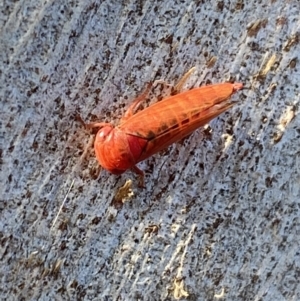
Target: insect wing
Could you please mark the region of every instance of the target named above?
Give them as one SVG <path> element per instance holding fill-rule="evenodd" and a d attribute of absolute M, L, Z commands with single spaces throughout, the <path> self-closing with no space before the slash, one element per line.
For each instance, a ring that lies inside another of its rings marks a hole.
<path fill-rule="evenodd" d="M 204 125 L 217 116 L 232 106 L 227 100 L 235 91 L 233 84 L 227 83 L 214 85 L 197 88 L 178 94 L 156 103 L 132 116 L 124 122 L 118 127 L 128 135 L 135 136 L 141 139 L 145 139 L 148 143 L 145 144 L 145 148 L 140 158 L 137 158 L 137 162 L 141 161 L 149 157 L 155 153 L 167 147 L 171 144 L 187 136 L 199 127 Z"/>

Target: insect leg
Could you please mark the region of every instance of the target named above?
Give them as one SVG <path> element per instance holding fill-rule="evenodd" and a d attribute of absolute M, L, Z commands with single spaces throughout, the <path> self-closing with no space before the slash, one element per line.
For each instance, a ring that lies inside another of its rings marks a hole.
<path fill-rule="evenodd" d="M 85 126 L 87 129 L 100 128 L 104 127 L 105 126 L 112 126 L 112 124 L 103 122 L 95 122 L 91 123 L 85 124 Z"/>
<path fill-rule="evenodd" d="M 78 113 L 75 117 L 75 119 L 81 123 L 85 128 L 86 126 L 86 129 L 100 128 L 108 125 L 112 125 L 109 123 L 101 122 L 85 123 L 84 121 Z"/>
<path fill-rule="evenodd" d="M 143 188 L 145 187 L 144 182 L 144 172 L 136 166 L 134 166 L 130 169 L 132 169 L 132 171 L 136 173 L 137 175 L 138 173 L 139 179 L 139 187 Z"/>
<path fill-rule="evenodd" d="M 175 86 L 174 88 L 175 92 L 175 94 L 179 93 L 190 75 L 195 71 L 196 67 L 192 67 L 189 71 L 186 72 Z"/>
<path fill-rule="evenodd" d="M 171 95 L 175 95 L 181 92 L 183 86 L 186 82 L 188 78 L 196 69 L 196 67 L 193 67 L 185 73 L 180 79 L 178 83 L 174 86 L 171 84 L 166 83 L 163 79 L 157 80 L 156 79 L 153 85 L 154 86 L 158 85 L 156 84 L 161 84 L 165 86 L 171 86 L 171 91 L 172 89 Z"/>
<path fill-rule="evenodd" d="M 152 86 L 152 82 L 149 82 L 147 85 L 147 86 L 143 93 L 134 100 L 134 101 L 129 107 L 125 113 L 121 120 L 121 123 L 125 121 L 127 119 L 133 115 L 138 108 L 141 102 L 145 100 L 145 99 L 149 93 Z"/>

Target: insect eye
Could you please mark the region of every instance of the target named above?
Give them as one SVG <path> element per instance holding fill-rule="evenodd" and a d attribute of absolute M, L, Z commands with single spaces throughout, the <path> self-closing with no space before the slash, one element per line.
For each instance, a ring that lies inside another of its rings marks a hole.
<path fill-rule="evenodd" d="M 105 138 L 109 135 L 113 128 L 109 126 L 106 126 L 102 128 L 98 131 L 97 135 L 97 139 L 98 138 L 102 140 L 107 139 Z"/>
<path fill-rule="evenodd" d="M 103 131 L 101 129 L 98 133 L 98 136 L 103 139 L 104 138 L 108 135 Z"/>

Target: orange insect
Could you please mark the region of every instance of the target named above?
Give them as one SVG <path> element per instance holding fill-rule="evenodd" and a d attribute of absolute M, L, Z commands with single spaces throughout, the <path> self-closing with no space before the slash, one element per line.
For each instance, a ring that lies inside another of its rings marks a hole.
<path fill-rule="evenodd" d="M 102 167 L 114 174 L 121 174 L 130 168 L 141 177 L 140 185 L 143 186 L 144 174 L 136 165 L 140 161 L 144 160 L 175 142 L 187 136 L 200 127 L 204 125 L 217 116 L 231 107 L 232 105 L 228 100 L 233 93 L 243 88 L 243 83 L 221 83 L 193 89 L 167 98 L 148 107 L 136 113 L 135 112 L 148 93 L 151 85 L 147 87 L 146 91 L 132 103 L 121 120 L 119 125 L 116 127 L 109 123 L 95 123 L 87 124 L 88 128 L 100 127 L 94 143 L 95 152 L 97 159 Z"/>

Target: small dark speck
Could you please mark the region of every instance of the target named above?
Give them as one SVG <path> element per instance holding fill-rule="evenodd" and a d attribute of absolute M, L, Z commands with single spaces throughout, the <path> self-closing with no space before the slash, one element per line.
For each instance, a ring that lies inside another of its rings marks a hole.
<path fill-rule="evenodd" d="M 170 44 L 172 44 L 173 40 L 173 35 L 169 35 L 169 36 L 165 38 L 165 43 Z"/>
<path fill-rule="evenodd" d="M 175 175 L 173 174 L 171 174 L 169 178 L 168 183 L 172 183 L 175 179 Z"/>
<path fill-rule="evenodd" d="M 81 213 L 76 217 L 80 220 L 83 220 L 86 216 L 86 214 Z"/>
<path fill-rule="evenodd" d="M 170 123 L 171 126 L 176 125 L 178 124 L 177 120 L 175 118 L 171 120 Z"/>
<path fill-rule="evenodd" d="M 269 177 L 268 176 L 265 180 L 265 183 L 268 188 L 272 187 L 272 184 L 273 180 L 272 182 L 273 179 Z"/>
<path fill-rule="evenodd" d="M 289 67 L 293 69 L 294 68 L 296 67 L 297 62 L 297 58 L 295 58 L 291 60 L 289 64 Z"/>
<path fill-rule="evenodd" d="M 224 3 L 225 2 L 222 1 L 218 2 L 217 6 L 218 10 L 223 11 L 224 7 Z"/>
<path fill-rule="evenodd" d="M 150 140 L 155 138 L 156 136 L 154 132 L 153 131 L 149 131 L 147 134 L 147 139 L 149 139 Z"/>
<path fill-rule="evenodd" d="M 101 218 L 99 217 L 95 217 L 94 219 L 93 217 L 92 224 L 97 225 L 101 220 Z"/>
<path fill-rule="evenodd" d="M 35 151 L 38 149 L 38 143 L 35 141 L 34 141 L 31 148 Z"/>
<path fill-rule="evenodd" d="M 66 241 L 63 241 L 60 245 L 60 249 L 61 251 L 65 250 L 67 246 Z"/>
<path fill-rule="evenodd" d="M 167 130 L 168 129 L 168 125 L 166 123 L 162 123 L 159 129 L 159 131 L 163 132 Z"/>

